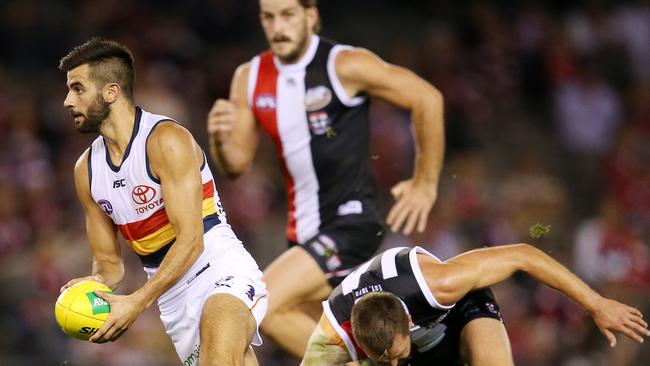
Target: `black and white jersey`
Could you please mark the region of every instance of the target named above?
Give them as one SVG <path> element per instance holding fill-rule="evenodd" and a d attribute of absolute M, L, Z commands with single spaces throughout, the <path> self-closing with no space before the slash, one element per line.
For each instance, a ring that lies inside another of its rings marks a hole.
<path fill-rule="evenodd" d="M 411 317 L 414 325 L 411 329 L 413 342 L 419 350 L 429 349 L 439 343 L 444 336 L 444 327 L 437 327 L 454 305 L 445 306 L 439 303 L 433 295 L 426 282 L 417 260 L 418 253 L 428 255 L 439 261 L 434 255 L 419 247 L 412 248 L 398 247 L 384 251 L 358 267 L 335 288 L 329 298 L 323 302 L 324 312 L 328 319 L 344 342 L 353 360 L 364 359 L 365 355 L 353 339 L 350 319 L 353 305 L 362 297 L 368 293 L 382 291 L 393 293 L 401 300 L 407 312 Z"/>
<path fill-rule="evenodd" d="M 335 58 L 338 53 L 351 47 L 332 43 L 313 36 L 305 54 L 297 63 L 284 65 L 269 50 L 251 59 L 247 93 L 248 102 L 260 126 L 273 140 L 279 155 L 285 178 L 289 209 L 287 235 L 291 242 L 302 244 L 316 235 L 320 228 L 334 221 L 337 217 L 349 215 L 364 215 L 370 217 L 377 217 L 375 200 L 376 194 L 371 172 L 369 145 L 369 102 L 364 95 L 351 97 L 347 95 L 335 71 Z"/>

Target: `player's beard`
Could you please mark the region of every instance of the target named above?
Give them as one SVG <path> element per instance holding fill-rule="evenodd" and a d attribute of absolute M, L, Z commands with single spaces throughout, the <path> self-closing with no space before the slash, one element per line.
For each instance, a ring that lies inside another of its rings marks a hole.
<path fill-rule="evenodd" d="M 77 131 L 84 134 L 99 133 L 103 122 L 107 119 L 110 114 L 110 103 L 105 102 L 101 94 L 99 94 L 97 98 L 89 107 L 84 117 L 84 122 L 76 127 Z"/>
<path fill-rule="evenodd" d="M 296 47 L 290 52 L 285 56 L 282 57 L 278 56 L 283 63 L 289 63 L 289 64 L 297 62 L 302 55 L 305 50 L 307 46 L 308 40 L 308 31 L 307 24 L 305 21 L 305 25 L 302 33 L 297 36 L 296 43 Z"/>

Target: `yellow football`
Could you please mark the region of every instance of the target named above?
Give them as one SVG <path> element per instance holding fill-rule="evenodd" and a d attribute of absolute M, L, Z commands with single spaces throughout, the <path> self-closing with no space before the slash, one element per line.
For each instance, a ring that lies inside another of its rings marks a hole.
<path fill-rule="evenodd" d="M 110 312 L 110 305 L 103 299 L 95 295 L 92 291 L 97 290 L 105 292 L 112 292 L 108 287 L 99 282 L 87 280 L 75 284 L 64 291 L 59 296 L 55 305 L 55 316 L 58 324 L 65 334 L 83 340 L 88 340 L 104 323 Z"/>

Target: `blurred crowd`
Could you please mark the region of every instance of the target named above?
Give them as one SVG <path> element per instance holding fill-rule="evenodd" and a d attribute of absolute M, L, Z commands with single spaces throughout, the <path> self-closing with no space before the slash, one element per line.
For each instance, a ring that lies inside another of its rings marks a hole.
<path fill-rule="evenodd" d="M 411 69 L 438 87 L 445 96 L 446 158 L 438 199 L 425 232 L 409 237 L 389 234 L 384 246 L 422 245 L 444 260 L 470 248 L 527 241 L 550 253 L 602 293 L 638 307 L 650 316 L 650 5 L 649 1 L 446 1 L 330 0 L 319 3 L 325 37 L 370 49 L 388 61 Z M 73 46 L 97 35 L 127 43 L 136 56 L 136 102 L 148 110 L 174 117 L 191 130 L 206 150 L 205 117 L 215 98 L 227 96 L 234 68 L 265 49 L 256 0 L 119 1 L 103 0 L 90 1 L 0 0 L 0 301 L 0 365 L 175 365 L 180 363 L 159 321 L 156 308 L 147 310 L 119 341 L 101 346 L 70 339 L 57 328 L 52 311 L 60 286 L 72 278 L 89 274 L 91 264 L 82 211 L 75 198 L 72 175 L 74 163 L 94 137 L 77 134 L 62 104 L 66 92 L 65 75 L 57 70 L 58 60 Z M 613 352 L 585 311 L 556 292 L 523 275 L 495 288 L 518 366 L 650 365 L 650 348 L 622 340 Z M 285 248 L 286 205 L 282 178 L 270 141 L 264 139 L 255 164 L 246 175 L 232 182 L 214 172 L 230 224 L 263 268 Z M 372 101 L 372 157 L 385 213 L 392 203 L 389 187 L 410 175 L 414 156 L 409 114 L 379 101 Z M 128 274 L 118 293 L 130 293 L 146 280 L 138 260 L 124 247 Z M 257 352 L 261 365 L 296 365 L 269 341 Z M 539 237 L 530 231 L 537 223 L 549 231 Z"/>

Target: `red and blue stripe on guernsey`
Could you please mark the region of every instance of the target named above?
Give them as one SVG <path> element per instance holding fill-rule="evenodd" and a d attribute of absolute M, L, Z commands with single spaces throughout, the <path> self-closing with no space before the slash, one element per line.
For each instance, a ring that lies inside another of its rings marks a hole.
<path fill-rule="evenodd" d="M 151 254 L 147 248 L 161 248 L 171 242 L 175 239 L 175 233 L 168 219 L 164 206 L 149 217 L 139 221 L 118 225 L 120 232 L 131 247 L 141 256 Z M 204 225 L 204 231 L 207 231 L 214 226 L 219 223 L 214 196 L 215 191 L 214 186 L 214 181 L 211 180 L 203 184 L 203 191 L 202 214 Z"/>

